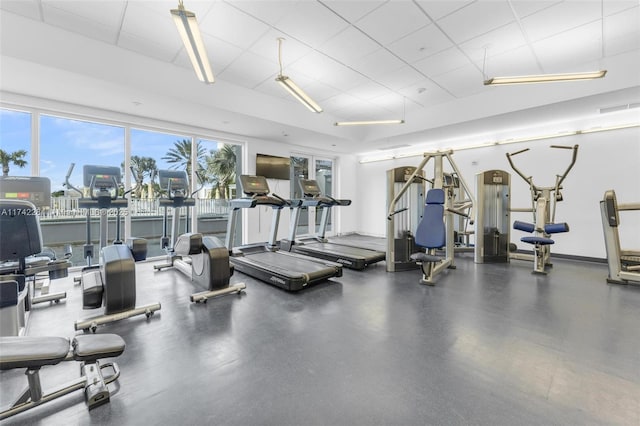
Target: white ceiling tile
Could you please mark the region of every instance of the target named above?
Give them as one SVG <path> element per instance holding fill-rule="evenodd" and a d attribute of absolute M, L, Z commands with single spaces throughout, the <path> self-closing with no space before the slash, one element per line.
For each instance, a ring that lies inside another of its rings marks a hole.
<path fill-rule="evenodd" d="M 202 37 L 207 50 L 207 54 L 215 77 L 242 54 L 243 50 L 226 42 L 203 33 Z M 192 66 L 185 49 L 184 49 L 181 44 L 178 56 L 172 61 L 176 64 L 190 69 Z"/>
<path fill-rule="evenodd" d="M 278 23 L 278 28 L 283 32 L 308 44 L 313 47 L 317 47 L 345 29 L 350 25 L 325 7 L 318 3 L 306 1 L 301 1 L 295 5 L 290 12 L 281 19 Z"/>
<path fill-rule="evenodd" d="M 94 14 L 88 13 L 90 17 L 78 15 L 79 11 L 75 11 L 63 2 L 67 7 L 65 8 L 59 8 L 60 4 L 57 1 L 55 6 L 47 4 L 43 4 L 43 12 L 46 23 L 65 29 L 72 28 L 74 32 L 90 38 L 110 43 L 114 43 L 117 39 L 120 23 L 121 16 L 115 17 L 113 13 L 103 20 L 94 20 Z M 82 8 L 81 12 L 86 12 L 85 8 Z"/>
<path fill-rule="evenodd" d="M 533 47 L 542 65 L 545 72 L 584 71 L 584 69 L 580 69 L 581 65 L 601 58 L 601 43 L 600 30 L 601 26 L 600 22 L 594 22 L 534 43 Z"/>
<path fill-rule="evenodd" d="M 512 4 L 518 18 L 521 19 L 532 14 L 552 6 L 555 4 L 559 3 L 564 0 L 510 0 L 511 5 Z"/>
<path fill-rule="evenodd" d="M 369 102 L 378 106 L 388 111 L 397 113 L 399 117 L 403 113 L 405 105 L 405 97 L 400 94 L 391 92 L 387 92 L 387 93 L 375 98 L 369 99 Z"/>
<path fill-rule="evenodd" d="M 337 0 L 320 0 L 324 5 L 349 22 L 355 22 L 374 10 L 383 4 L 388 0 L 378 0 L 374 1 L 366 0 L 351 1 Z"/>
<path fill-rule="evenodd" d="M 640 19 L 640 5 L 634 8 L 628 9 L 623 13 L 619 13 L 608 16 L 605 20 L 604 26 L 605 42 L 605 55 L 610 56 L 635 49 L 640 47 Z"/>
<path fill-rule="evenodd" d="M 498 1 L 479 1 L 471 4 L 453 13 L 438 21 L 438 24 L 448 36 L 456 42 L 461 43 L 486 33 L 513 22 L 515 18 L 506 0 Z"/>
<path fill-rule="evenodd" d="M 328 111 L 337 111 L 345 108 L 356 103 L 360 102 L 357 98 L 345 93 L 341 93 L 323 101 L 323 108 Z"/>
<path fill-rule="evenodd" d="M 219 74 L 220 79 L 248 88 L 253 88 L 267 79 L 276 76 L 278 71 L 270 62 L 260 56 L 250 52 L 245 52 Z"/>
<path fill-rule="evenodd" d="M 607 16 L 611 15 L 616 14 L 623 11 L 634 8 L 638 8 L 639 6 L 638 0 L 607 0 L 603 3 L 604 9 L 604 15 Z"/>
<path fill-rule="evenodd" d="M 48 0 L 42 2 L 44 16 L 46 21 L 55 25 L 58 25 L 49 19 L 55 19 L 63 16 L 67 14 L 80 19 L 84 19 L 107 26 L 112 26 L 119 27 L 125 7 L 125 3 L 121 1 L 107 2 L 99 0 Z M 60 13 L 62 10 L 65 14 Z"/>
<path fill-rule="evenodd" d="M 413 102 L 422 107 L 426 107 L 450 101 L 454 99 L 451 93 L 448 92 L 430 80 L 425 79 L 400 90 L 400 93 L 407 98 L 407 111 L 416 109 L 414 105 L 410 102 Z"/>
<path fill-rule="evenodd" d="M 299 60 L 289 67 L 285 66 L 285 73 L 293 78 L 300 74 L 308 76 L 315 80 L 319 80 L 330 86 L 334 87 L 343 91 L 347 90 L 355 85 L 359 85 L 364 83 L 369 80 L 362 75 L 324 55 L 318 52 L 313 52 Z"/>
<path fill-rule="evenodd" d="M 534 42 L 549 37 L 594 21 L 601 18 L 601 6 L 600 2 L 592 1 L 569 1 L 567 2 L 559 3 L 532 15 L 522 19 L 522 24 L 531 42 Z"/>
<path fill-rule="evenodd" d="M 362 100 L 369 100 L 378 97 L 383 96 L 391 91 L 377 83 L 369 81 L 347 91 L 347 93 L 358 98 Z"/>
<path fill-rule="evenodd" d="M 199 20 L 200 29 L 203 34 L 208 34 L 221 39 L 240 48 L 247 49 L 262 37 L 269 30 L 269 26 L 225 3 L 214 3 L 212 10 Z"/>
<path fill-rule="evenodd" d="M 470 62 L 467 57 L 456 48 L 452 47 L 415 63 L 414 66 L 423 73 L 429 77 L 439 75 L 448 72 L 466 65 Z"/>
<path fill-rule="evenodd" d="M 538 74 L 542 72 L 538 67 L 536 59 L 528 45 L 519 47 L 519 48 L 497 55 L 487 58 L 487 60 L 484 72 L 488 78 L 499 76 L 504 76 L 530 74 Z"/>
<path fill-rule="evenodd" d="M 412 63 L 425 58 L 448 48 L 452 46 L 452 42 L 434 25 L 428 25 L 400 39 L 389 45 L 389 48 L 395 52 L 400 57 L 407 62 Z"/>
<path fill-rule="evenodd" d="M 0 10 L 8 11 L 31 19 L 40 20 L 42 19 L 40 8 L 36 0 L 4 0 L 0 2 Z"/>
<path fill-rule="evenodd" d="M 341 91 L 331 86 L 322 83 L 318 81 L 313 81 L 304 85 L 304 89 L 308 94 L 313 94 L 312 98 L 318 102 L 322 102 L 328 99 L 341 93 Z"/>
<path fill-rule="evenodd" d="M 347 91 L 353 87 L 364 84 L 370 81 L 368 78 L 346 67 L 342 67 L 342 69 L 336 69 L 333 73 L 326 76 L 323 80 L 326 83 L 334 87 L 343 91 Z"/>
<path fill-rule="evenodd" d="M 460 48 L 470 57 L 473 59 L 476 64 L 482 64 L 484 59 L 485 51 L 487 57 L 495 56 L 520 47 L 526 45 L 526 41 L 517 23 L 512 23 L 499 28 L 460 44 Z"/>
<path fill-rule="evenodd" d="M 429 16 L 432 20 L 438 20 L 472 3 L 475 0 L 439 0 L 441 1 L 433 0 L 417 0 L 417 2 L 420 6 Z"/>
<path fill-rule="evenodd" d="M 176 31 L 175 38 L 178 42 L 163 43 L 153 39 L 142 37 L 136 34 L 131 34 L 122 30 L 118 39 L 118 46 L 135 52 L 167 62 L 172 62 L 175 58 L 177 53 L 182 47 L 178 34 Z"/>
<path fill-rule="evenodd" d="M 170 62 L 175 58 L 177 52 L 181 49 L 183 45 L 178 32 L 168 10 L 151 10 L 138 2 L 133 2 L 127 5 L 127 10 L 122 23 L 121 32 L 117 42 L 118 46 Z M 140 26 L 136 16 L 145 16 L 145 26 Z M 148 48 L 149 52 L 145 53 Z"/>
<path fill-rule="evenodd" d="M 345 64 L 349 64 L 374 51 L 380 48 L 378 44 L 373 41 L 356 28 L 350 26 L 318 47 L 318 50 L 332 57 Z"/>
<path fill-rule="evenodd" d="M 437 84 L 456 97 L 459 98 L 470 96 L 484 90 L 483 80 L 484 81 L 482 73 L 475 67 L 471 65 L 468 65 L 438 76 L 433 78 Z"/>
<path fill-rule="evenodd" d="M 408 66 L 401 67 L 402 68 L 376 78 L 376 81 L 394 90 L 398 90 L 402 88 L 413 84 L 425 78 L 425 76 L 418 71 Z"/>
<path fill-rule="evenodd" d="M 389 44 L 431 23 L 431 22 L 414 3 L 406 1 L 389 1 L 372 12 L 357 22 L 356 26 L 383 45 Z"/>
<path fill-rule="evenodd" d="M 241 1 L 224 1 L 229 5 L 240 10 L 249 15 L 261 21 L 271 25 L 274 25 L 291 11 L 300 0 L 271 0 L 267 1 L 263 0 L 252 1 L 246 0 Z"/>
<path fill-rule="evenodd" d="M 283 66 L 290 65 L 306 55 L 313 51 L 310 47 L 302 43 L 295 39 L 289 39 L 284 33 L 271 29 L 266 33 L 255 43 L 251 46 L 250 51 L 274 62 L 278 62 L 278 38 L 283 38 L 281 50 Z"/>
<path fill-rule="evenodd" d="M 320 52 L 313 51 L 291 64 L 284 61 L 284 73 L 288 75 L 294 75 L 301 73 L 306 75 L 314 79 L 323 80 L 329 75 L 343 68 L 340 64 Z"/>
<path fill-rule="evenodd" d="M 405 63 L 387 50 L 383 48 L 381 48 L 351 63 L 352 68 L 372 79 L 376 79 L 393 71 L 405 66 Z"/>

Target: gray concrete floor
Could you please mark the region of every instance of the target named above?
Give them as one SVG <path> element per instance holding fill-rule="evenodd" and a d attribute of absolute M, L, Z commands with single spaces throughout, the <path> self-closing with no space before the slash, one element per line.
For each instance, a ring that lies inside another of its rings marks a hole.
<path fill-rule="evenodd" d="M 117 361 L 123 372 L 110 403 L 88 412 L 81 391 L 4 421 L 8 424 L 227 425 L 560 425 L 617 424 L 640 425 L 640 287 L 607 285 L 605 265 L 557 259 L 548 277 L 532 275 L 530 263 L 515 260 L 510 264 L 474 264 L 470 254 L 457 258 L 458 269 L 444 272 L 433 288 L 419 284 L 420 271 L 387 273 L 382 262 L 361 272 L 345 270 L 343 277 L 292 294 L 237 273 L 231 281 L 247 283 L 247 294 L 227 296 L 197 305 L 188 301 L 194 287 L 177 271 L 153 272 L 152 263 L 137 264 L 138 305 L 159 301 L 163 308 L 148 320 L 142 316 L 99 327 L 98 333 L 119 333 L 128 345 Z M 70 277 L 53 283 L 53 291 L 67 290 L 68 300 L 58 305 L 33 307 L 29 335 L 74 336 L 73 321 L 99 313 L 81 310 L 81 293 Z M 42 369 L 43 387 L 47 389 L 79 375 L 78 363 L 68 362 Z M 4 407 L 27 382 L 22 371 L 1 372 L 0 401 Z"/>

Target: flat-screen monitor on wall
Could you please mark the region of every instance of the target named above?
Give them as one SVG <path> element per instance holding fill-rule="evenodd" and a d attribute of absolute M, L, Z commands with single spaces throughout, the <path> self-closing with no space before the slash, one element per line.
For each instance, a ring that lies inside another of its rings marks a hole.
<path fill-rule="evenodd" d="M 263 176 L 267 178 L 273 179 L 290 180 L 290 158 L 286 157 L 281 157 L 262 154 L 257 154 L 256 161 L 256 176 Z"/>

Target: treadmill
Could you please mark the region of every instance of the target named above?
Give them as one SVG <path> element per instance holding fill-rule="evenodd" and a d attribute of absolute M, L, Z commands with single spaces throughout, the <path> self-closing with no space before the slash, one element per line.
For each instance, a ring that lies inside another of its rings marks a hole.
<path fill-rule="evenodd" d="M 270 191 L 265 177 L 259 176 L 240 175 L 240 182 L 243 191 L 248 197 L 234 199 L 230 201 L 231 210 L 227 228 L 226 245 L 231 253 L 230 260 L 236 270 L 265 282 L 276 286 L 288 291 L 298 291 L 314 283 L 326 280 L 330 278 L 342 276 L 342 264 L 322 260 L 298 254 L 280 250 L 276 238 L 281 210 L 286 207 L 290 207 L 296 204 L 300 204 L 301 200 L 291 201 L 283 199 L 275 194 L 269 195 Z M 272 207 L 273 213 L 269 241 L 266 243 L 252 244 L 234 248 L 234 236 L 238 214 L 242 208 L 254 208 L 259 205 Z"/>
<path fill-rule="evenodd" d="M 328 223 L 330 209 L 335 206 L 347 206 L 351 204 L 351 200 L 337 200 L 331 197 L 321 195 L 321 191 L 316 180 L 300 179 L 299 184 L 304 197 L 301 204 L 295 207 L 289 233 L 289 239 L 281 244 L 283 249 L 339 263 L 348 268 L 358 270 L 363 270 L 369 265 L 385 260 L 386 256 L 385 252 L 329 242 L 325 237 L 326 228 Z M 300 215 L 301 207 L 319 207 L 323 209 L 318 236 L 303 240 L 296 240 L 296 231 Z"/>

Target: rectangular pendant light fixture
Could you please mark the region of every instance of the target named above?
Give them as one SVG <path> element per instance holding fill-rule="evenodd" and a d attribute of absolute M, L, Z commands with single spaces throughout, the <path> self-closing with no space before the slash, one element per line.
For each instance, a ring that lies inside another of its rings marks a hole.
<path fill-rule="evenodd" d="M 197 76 L 200 81 L 210 84 L 214 83 L 214 78 L 203 41 L 201 35 L 195 13 L 185 10 L 182 0 L 179 1 L 178 9 L 171 9 L 170 11 L 183 42 L 186 50 Z"/>
<path fill-rule="evenodd" d="M 357 121 L 353 121 L 337 122 L 333 124 L 336 126 L 348 126 L 371 125 L 380 125 L 399 124 L 403 124 L 406 122 L 401 119 L 392 119 L 388 120 L 377 120 Z"/>
<path fill-rule="evenodd" d="M 606 70 L 600 70 L 600 71 L 577 73 L 550 74 L 515 76 L 503 77 L 495 77 L 484 81 L 484 85 L 502 85 L 523 84 L 540 83 L 551 82 L 572 81 L 587 80 L 601 78 L 605 76 L 607 72 Z"/>
<path fill-rule="evenodd" d="M 293 96 L 312 112 L 320 113 L 324 110 L 309 96 L 287 76 L 283 75 L 282 58 L 282 43 L 285 38 L 277 38 L 278 44 L 278 51 L 279 73 L 275 80 Z"/>
<path fill-rule="evenodd" d="M 310 111 L 318 113 L 322 112 L 324 110 L 312 99 L 298 86 L 288 77 L 280 74 L 274 79 L 283 87 L 293 96 L 310 110 Z"/>

